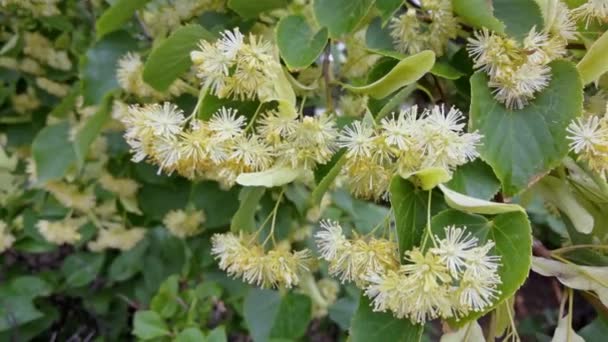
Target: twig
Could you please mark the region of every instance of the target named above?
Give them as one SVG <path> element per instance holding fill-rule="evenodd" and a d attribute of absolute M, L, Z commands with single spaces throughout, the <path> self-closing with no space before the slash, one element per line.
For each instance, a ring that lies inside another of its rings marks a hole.
<path fill-rule="evenodd" d="M 431 75 L 438 90 L 441 100 L 444 104 L 447 104 L 447 102 L 445 94 L 441 85 L 438 79 L 435 75 L 431 74 Z"/>

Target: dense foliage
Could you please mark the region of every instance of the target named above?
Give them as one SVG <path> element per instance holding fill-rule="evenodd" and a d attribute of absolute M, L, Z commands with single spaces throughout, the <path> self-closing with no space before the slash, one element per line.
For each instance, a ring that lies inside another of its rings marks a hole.
<path fill-rule="evenodd" d="M 608 75 L 608 0 L 0 0 L 0 341 L 52 340 L 263 341 L 323 340 L 380 341 L 440 340 L 445 341 L 542 340 L 564 341 L 603 340 L 608 326 Z"/>

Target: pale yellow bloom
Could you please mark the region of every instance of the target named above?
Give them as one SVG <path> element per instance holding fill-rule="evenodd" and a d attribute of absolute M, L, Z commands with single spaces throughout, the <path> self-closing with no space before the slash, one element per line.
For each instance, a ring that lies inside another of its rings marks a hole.
<path fill-rule="evenodd" d="M 175 210 L 171 210 L 164 216 L 163 222 L 166 227 L 173 235 L 183 239 L 187 237 L 193 236 L 201 232 L 203 224 L 206 218 L 204 212 L 200 210 L 193 211 Z"/>
<path fill-rule="evenodd" d="M 13 108 L 17 113 L 24 114 L 30 112 L 40 107 L 40 102 L 38 98 L 34 89 L 28 86 L 26 92 L 19 94 L 15 94 L 11 96 L 11 100 Z"/>
<path fill-rule="evenodd" d="M 38 33 L 25 32 L 24 37 L 24 45 L 23 52 L 29 56 L 56 69 L 67 71 L 73 67 L 66 51 L 61 51 L 54 49 L 51 42 L 45 37 Z"/>
<path fill-rule="evenodd" d="M 36 226 L 37 226 L 39 232 L 47 241 L 57 245 L 67 244 L 71 245 L 74 244 L 80 240 L 81 236 L 79 229 L 84 222 L 83 220 L 79 219 L 66 218 L 66 219 L 55 221 L 39 220 Z"/>
<path fill-rule="evenodd" d="M 131 197 L 135 195 L 139 187 L 139 184 L 133 180 L 128 178 L 116 178 L 108 173 L 103 173 L 99 180 L 100 185 L 106 190 L 116 194 L 122 197 Z"/>
<path fill-rule="evenodd" d="M 0 254 L 2 253 L 11 247 L 15 241 L 15 238 L 11 233 L 7 225 L 4 221 L 0 220 Z"/>
<path fill-rule="evenodd" d="M 58 97 L 63 97 L 68 94 L 70 89 L 67 85 L 52 81 L 46 78 L 42 77 L 37 77 L 36 82 L 37 86 L 49 93 Z"/>
<path fill-rule="evenodd" d="M 92 252 L 99 252 L 108 249 L 118 249 L 124 251 L 131 250 L 138 242 L 144 238 L 146 231 L 144 228 L 133 228 L 127 229 L 123 226 L 119 224 L 113 224 L 106 228 L 99 229 L 96 240 L 89 242 L 87 246 Z"/>
<path fill-rule="evenodd" d="M 76 185 L 57 181 L 45 183 L 44 188 L 52 194 L 60 203 L 66 207 L 76 209 L 82 212 L 89 212 L 95 205 L 95 196 L 90 190 L 80 191 Z"/>

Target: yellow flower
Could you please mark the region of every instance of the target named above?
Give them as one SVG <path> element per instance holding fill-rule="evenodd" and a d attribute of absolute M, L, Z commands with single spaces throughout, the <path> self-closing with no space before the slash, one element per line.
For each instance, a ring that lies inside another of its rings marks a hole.
<path fill-rule="evenodd" d="M 105 223 L 109 227 L 99 229 L 96 240 L 89 242 L 87 246 L 92 252 L 99 252 L 109 248 L 125 251 L 129 250 L 135 246 L 138 242 L 144 238 L 146 231 L 144 228 L 133 228 L 127 229 L 120 224 L 115 224 Z"/>
<path fill-rule="evenodd" d="M 127 178 L 116 178 L 111 175 L 105 171 L 99 179 L 99 182 L 102 188 L 106 190 L 116 194 L 122 197 L 131 197 L 136 195 L 139 185 L 134 180 Z"/>
<path fill-rule="evenodd" d="M 7 225 L 4 221 L 0 220 L 0 253 L 2 253 L 11 247 L 15 241 L 15 237 L 11 234 L 9 229 Z"/>
<path fill-rule="evenodd" d="M 84 192 L 81 192 L 76 185 L 57 181 L 45 183 L 44 188 L 52 194 L 60 203 L 66 207 L 76 209 L 82 212 L 89 212 L 95 205 L 95 196 L 88 190 Z"/>
<path fill-rule="evenodd" d="M 168 230 L 175 236 L 183 239 L 184 238 L 196 235 L 200 232 L 202 228 L 201 226 L 205 220 L 205 216 L 202 210 L 185 212 L 184 210 L 171 210 L 164 216 L 163 222 Z"/>
<path fill-rule="evenodd" d="M 68 218 L 61 220 L 55 221 L 41 220 L 37 222 L 37 228 L 40 233 L 47 241 L 57 245 L 68 244 L 72 245 L 79 241 L 81 237 L 79 230 L 80 226 L 85 222 L 80 219 L 74 219 Z"/>

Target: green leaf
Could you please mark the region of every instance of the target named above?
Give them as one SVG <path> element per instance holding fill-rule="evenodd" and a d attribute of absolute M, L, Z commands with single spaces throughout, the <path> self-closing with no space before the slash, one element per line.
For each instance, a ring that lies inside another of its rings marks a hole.
<path fill-rule="evenodd" d="M 330 318 L 344 330 L 349 330 L 351 321 L 358 307 L 358 298 L 347 297 L 349 296 L 338 299 L 333 305 L 328 308 L 328 313 Z"/>
<path fill-rule="evenodd" d="M 465 22 L 477 28 L 485 27 L 492 31 L 503 33 L 505 28 L 504 24 L 494 17 L 492 8 L 491 7 L 491 3 L 486 0 L 452 0 L 453 11 Z"/>
<path fill-rule="evenodd" d="M 132 18 L 136 11 L 144 6 L 149 0 L 118 0 L 113 2 L 112 6 L 106 10 L 96 22 L 95 24 L 96 28 L 97 38 L 98 39 L 109 33 L 120 29 L 128 20 Z"/>
<path fill-rule="evenodd" d="M 424 330 L 424 325 L 414 325 L 409 319 L 397 319 L 390 313 L 373 312 L 370 304 L 370 300 L 363 294 L 360 298 L 358 308 L 352 320 L 352 324 L 350 330 L 350 341 L 355 342 L 384 341 L 406 342 L 415 341 L 420 341 Z"/>
<path fill-rule="evenodd" d="M 238 197 L 239 189 L 234 187 L 227 191 L 220 188 L 218 182 L 207 181 L 194 184 L 192 190 L 190 197 L 190 202 L 198 209 L 203 210 L 208 215 L 203 227 L 213 229 L 223 227 L 229 225 L 232 217 L 239 208 Z"/>
<path fill-rule="evenodd" d="M 487 85 L 487 76 L 483 73 L 476 73 L 471 79 L 471 91 L 470 126 L 472 130 L 478 130 L 484 136 L 483 143 L 478 149 L 483 159 L 490 165 L 501 182 L 504 192 L 508 196 L 514 195 L 525 189 L 561 162 L 568 152 L 568 143 L 566 139 L 566 129 L 570 122 L 582 112 L 582 84 L 577 71 L 571 63 L 564 61 L 555 61 L 550 64 L 553 75 L 549 86 L 537 95 L 536 99 L 521 110 L 508 110 L 493 98 L 492 91 Z"/>
<path fill-rule="evenodd" d="M 450 80 L 455 80 L 465 75 L 465 74 L 452 66 L 448 63 L 444 61 L 437 61 L 434 65 L 430 72 L 434 75 Z"/>
<path fill-rule="evenodd" d="M 32 143 L 32 152 L 36 167 L 37 180 L 40 183 L 63 177 L 76 160 L 76 155 L 72 143 L 69 138 L 70 127 L 69 122 L 65 121 L 54 125 L 47 126 L 38 133 Z"/>
<path fill-rule="evenodd" d="M 232 218 L 231 225 L 231 231 L 236 232 L 242 231 L 249 232 L 255 231 L 255 212 L 257 211 L 259 202 L 265 192 L 265 187 L 243 187 L 239 195 L 239 201 L 240 203 L 239 208 Z"/>
<path fill-rule="evenodd" d="M 494 7 L 494 16 L 503 22 L 505 26 L 505 32 L 517 39 L 521 40 L 527 35 L 531 28 L 535 26 L 537 31 L 541 31 L 544 26 L 544 22 L 541 10 L 535 0 L 493 0 L 492 3 Z"/>
<path fill-rule="evenodd" d="M 172 275 L 165 280 L 160 286 L 159 290 L 150 303 L 150 309 L 157 313 L 162 317 L 167 319 L 175 315 L 178 309 L 178 305 L 179 277 L 178 275 Z"/>
<path fill-rule="evenodd" d="M 392 180 L 390 185 L 391 205 L 395 215 L 397 238 L 398 238 L 400 255 L 418 245 L 422 237 L 427 219 L 427 207 L 429 192 L 423 191 L 415 186 L 409 181 L 395 175 Z M 440 198 L 435 194 L 431 200 L 431 213 L 436 212 L 440 209 Z"/>
<path fill-rule="evenodd" d="M 599 39 L 593 43 L 581 61 L 577 64 L 577 68 L 585 85 L 599 79 L 602 75 L 608 71 L 608 58 L 605 57 L 608 55 L 608 31 L 603 33 Z"/>
<path fill-rule="evenodd" d="M 297 69 L 306 68 L 316 60 L 323 50 L 327 42 L 328 34 L 326 27 L 313 34 L 312 30 L 302 15 L 291 15 L 285 17 L 279 21 L 276 30 L 276 39 L 279 50 L 282 57 L 289 69 Z"/>
<path fill-rule="evenodd" d="M 124 281 L 132 277 L 142 270 L 142 264 L 141 262 L 149 245 L 148 239 L 144 239 L 131 249 L 123 252 L 117 257 L 113 261 L 109 268 L 108 275 L 109 279 L 115 281 Z"/>
<path fill-rule="evenodd" d="M 214 40 L 213 35 L 199 25 L 193 24 L 178 28 L 170 36 L 155 47 L 150 54 L 145 64 L 143 72 L 143 77 L 144 81 L 157 90 L 162 92 L 167 90 L 174 81 L 188 70 L 192 64 L 190 57 L 190 52 L 196 49 L 200 40 Z"/>
<path fill-rule="evenodd" d="M 452 179 L 445 185 L 449 188 L 462 194 L 479 199 L 489 200 L 493 198 L 500 188 L 500 183 L 494 174 L 490 166 L 479 159 L 476 159 L 475 161 L 468 163 L 457 168 L 453 174 Z"/>
<path fill-rule="evenodd" d="M 453 225 L 464 226 L 483 243 L 488 240 L 494 241 L 495 247 L 492 253 L 501 257 L 501 266 L 498 271 L 502 283 L 498 288 L 500 295 L 493 305 L 482 312 L 474 312 L 457 321 L 451 320 L 450 325 L 461 327 L 487 313 L 512 296 L 527 278 L 531 264 L 532 246 L 532 239 L 530 223 L 525 213 L 520 211 L 506 213 L 495 216 L 490 220 L 480 215 L 468 214 L 454 210 L 446 210 L 433 217 L 431 224 L 434 233 L 441 238 L 445 235 L 444 227 Z"/>
<path fill-rule="evenodd" d="M 375 17 L 370 23 L 366 31 L 365 39 L 366 45 L 369 49 L 374 50 L 384 50 L 389 51 L 394 49 L 393 40 L 390 34 L 390 28 L 382 26 L 382 19 L 379 17 Z"/>
<path fill-rule="evenodd" d="M 43 313 L 38 310 L 33 304 L 31 298 L 27 296 L 13 296 L 0 293 L 0 332 L 4 331 L 11 330 L 18 326 L 35 320 L 43 317 Z"/>
<path fill-rule="evenodd" d="M 32 298 L 48 296 L 53 292 L 53 286 L 39 276 L 25 276 L 20 276 L 12 279 L 10 283 L 10 288 L 12 291 L 12 295 L 21 296 Z"/>
<path fill-rule="evenodd" d="M 312 303 L 310 298 L 306 295 L 294 293 L 290 292 L 283 297 L 279 306 L 279 308 L 270 333 L 270 339 L 284 339 L 294 341 L 304 336 L 305 333 L 311 318 Z"/>
<path fill-rule="evenodd" d="M 160 316 L 156 312 L 152 311 L 137 311 L 134 316 L 133 329 L 133 334 L 137 337 L 141 339 L 146 340 L 153 339 L 169 335 L 170 333 L 166 324 Z"/>
<path fill-rule="evenodd" d="M 78 98 L 81 94 L 81 87 L 80 82 L 76 82 L 72 87 L 68 95 L 63 98 L 59 104 L 55 106 L 49 114 L 50 116 L 58 118 L 64 118 L 74 107 Z"/>
<path fill-rule="evenodd" d="M 415 82 L 431 70 L 435 61 L 435 54 L 431 51 L 425 51 L 408 57 L 402 60 L 389 72 L 377 81 L 365 86 L 360 86 L 344 85 L 345 88 L 356 93 L 364 93 L 376 98 L 383 98 L 387 96 L 402 87 Z"/>
<path fill-rule="evenodd" d="M 403 4 L 403 0 L 376 0 L 375 3 L 376 8 L 378 9 L 381 15 L 383 23 L 386 23 L 393 15 Z"/>
<path fill-rule="evenodd" d="M 483 200 L 465 195 L 452 190 L 443 185 L 438 185 L 444 194 L 445 202 L 451 207 L 466 212 L 481 214 L 491 215 L 516 211 L 525 212 L 525 209 L 516 204 L 500 203 Z"/>
<path fill-rule="evenodd" d="M 197 328 L 191 327 L 193 328 L 188 328 L 180 332 L 175 338 L 174 342 L 208 342 L 203 333 L 199 328 Z"/>
<path fill-rule="evenodd" d="M 371 232 L 373 228 L 384 222 L 390 212 L 387 207 L 370 202 L 353 198 L 349 192 L 341 189 L 332 193 L 332 199 L 336 207 L 340 208 L 349 215 L 356 230 L 361 234 L 367 234 Z"/>
<path fill-rule="evenodd" d="M 224 326 L 219 326 L 212 330 L 207 337 L 206 342 L 225 342 L 228 340 L 226 334 L 226 332 Z"/>
<path fill-rule="evenodd" d="M 103 266 L 105 254 L 82 252 L 78 252 L 67 257 L 64 261 L 61 268 L 61 272 L 65 278 L 66 285 L 73 288 L 85 286 L 95 279 Z"/>
<path fill-rule="evenodd" d="M 256 18 L 260 13 L 271 10 L 284 7 L 289 3 L 289 0 L 257 0 L 253 1 L 249 0 L 228 0 L 228 8 L 233 10 L 243 18 Z"/>
<path fill-rule="evenodd" d="M 118 84 L 116 78 L 116 72 L 118 59 L 128 52 L 137 50 L 137 42 L 127 33 L 123 31 L 117 31 L 106 36 L 87 51 L 86 57 L 81 60 L 82 93 L 84 101 L 84 105 L 91 105 L 99 103 L 108 93 L 118 88 Z"/>
<path fill-rule="evenodd" d="M 370 9 L 374 2 L 373 0 L 314 0 L 314 10 L 315 16 L 320 25 L 328 28 L 330 37 L 336 39 L 353 31 Z"/>
<path fill-rule="evenodd" d="M 78 169 L 82 169 L 84 165 L 85 160 L 89 147 L 100 133 L 102 128 L 111 118 L 112 100 L 112 96 L 107 96 L 96 113 L 88 119 L 84 125 L 76 134 L 74 141 L 74 149 L 77 161 Z"/>
<path fill-rule="evenodd" d="M 252 337 L 255 342 L 263 342 L 268 341 L 272 328 L 275 319 L 279 310 L 281 298 L 276 291 L 264 290 L 255 288 L 250 290 L 245 298 L 243 306 L 243 314 L 245 322 Z"/>
<path fill-rule="evenodd" d="M 241 185 L 250 187 L 253 186 L 265 187 L 269 188 L 284 185 L 292 182 L 301 175 L 301 171 L 287 167 L 274 167 L 264 171 L 249 173 L 242 173 L 236 178 L 236 182 Z"/>

